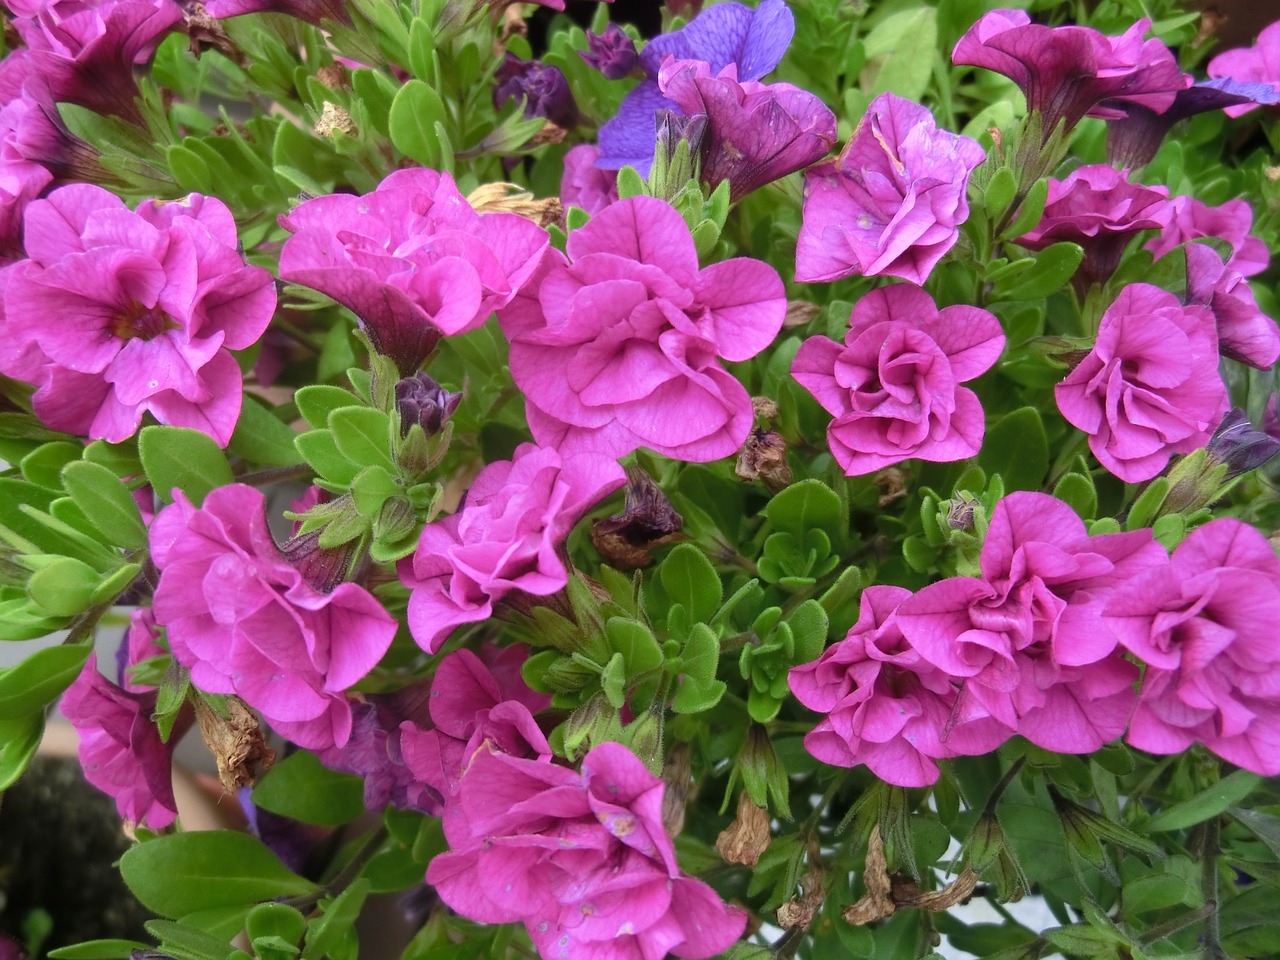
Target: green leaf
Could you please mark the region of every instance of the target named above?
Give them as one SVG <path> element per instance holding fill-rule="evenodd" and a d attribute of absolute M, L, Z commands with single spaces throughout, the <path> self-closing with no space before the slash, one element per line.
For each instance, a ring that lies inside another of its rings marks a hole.
<path fill-rule="evenodd" d="M 302 939 L 306 926 L 306 918 L 295 908 L 284 903 L 269 902 L 262 903 L 250 910 L 245 919 L 244 931 L 251 941 L 267 938 L 278 937 L 288 943 L 295 944 Z"/>
<path fill-rule="evenodd" d="M 1027 406 L 1014 411 L 1004 417 L 987 431 L 986 438 L 978 455 L 978 464 L 989 474 L 999 474 L 1007 491 L 1020 490 L 1039 490 L 1049 466 L 1049 449 L 1040 413 L 1035 407 Z"/>
<path fill-rule="evenodd" d="M 300 414 L 313 428 L 322 429 L 327 426 L 329 414 L 334 410 L 349 406 L 364 406 L 363 402 L 351 392 L 336 386 L 321 384 L 314 384 L 299 388 L 295 393 L 293 398 Z"/>
<path fill-rule="evenodd" d="M 231 960 L 235 952 L 230 942 L 235 933 L 221 937 L 209 931 L 203 926 L 184 918 L 178 922 L 163 920 L 149 920 L 144 925 L 146 930 L 160 942 L 161 952 L 180 960 Z M 248 907 L 241 907 L 239 911 L 241 920 Z"/>
<path fill-rule="evenodd" d="M 42 710 L 69 686 L 81 672 L 90 652 L 90 647 L 74 645 L 52 647 L 37 651 L 15 666 L 0 671 L 0 721 L 18 720 Z"/>
<path fill-rule="evenodd" d="M 623 657 L 626 665 L 626 677 L 636 678 L 660 666 L 663 661 L 662 651 L 649 628 L 637 621 L 621 617 L 614 617 L 605 622 L 606 635 L 612 648 Z"/>
<path fill-rule="evenodd" d="M 147 531 L 138 506 L 125 484 L 107 467 L 86 461 L 76 461 L 66 465 L 62 472 L 63 486 L 91 523 L 110 543 L 129 550 L 144 549 L 147 545 Z"/>
<path fill-rule="evenodd" d="M 310 431 L 297 436 L 295 443 L 299 452 L 322 479 L 341 486 L 349 485 L 356 478 L 360 468 L 354 464 L 339 451 L 332 432 L 326 429 Z"/>
<path fill-rule="evenodd" d="M 1001 166 L 992 176 L 985 190 L 984 200 L 988 216 L 993 222 L 998 223 L 1002 219 L 1015 197 L 1017 188 L 1017 179 L 1012 169 L 1007 166 Z"/>
<path fill-rule="evenodd" d="M 127 563 L 103 578 L 91 594 L 90 603 L 96 605 L 114 601 L 116 597 L 128 588 L 141 572 L 142 566 L 137 563 Z"/>
<path fill-rule="evenodd" d="M 705 622 L 710 620 L 720 605 L 723 594 L 723 586 L 719 576 L 710 562 L 698 547 L 687 542 L 676 546 L 657 569 L 662 585 L 673 602 L 682 604 L 693 622 Z"/>
<path fill-rule="evenodd" d="M 1263 780 L 1262 776 L 1241 768 L 1194 796 L 1163 811 L 1142 827 L 1147 832 L 1158 832 L 1186 828 L 1221 814 L 1247 797 Z"/>
<path fill-rule="evenodd" d="M 351 822 L 364 812 L 363 781 L 359 777 L 331 770 L 321 764 L 314 754 L 304 750 L 299 750 L 273 766 L 254 787 L 252 797 L 254 804 L 266 810 L 314 825 L 336 825 Z"/>
<path fill-rule="evenodd" d="M 435 122 L 448 120 L 445 105 L 437 92 L 419 79 L 410 79 L 401 87 L 392 104 L 389 116 L 389 131 L 392 142 L 398 151 L 426 167 L 438 168 L 441 157 L 440 145 L 435 133 Z"/>
<path fill-rule="evenodd" d="M 626 669 L 624 657 L 621 653 L 615 652 L 608 662 L 601 676 L 601 687 L 610 705 L 616 709 L 620 709 L 626 703 Z"/>
<path fill-rule="evenodd" d="M 211 490 L 233 483 L 235 479 L 223 452 L 208 434 L 188 428 L 167 426 L 147 426 L 139 433 L 139 455 L 148 480 L 164 503 L 173 502 L 173 488 L 180 489 L 196 507 Z"/>
<path fill-rule="evenodd" d="M 1132 504 L 1125 522 L 1125 529 L 1131 531 L 1147 527 L 1151 524 L 1157 512 L 1163 503 L 1170 488 L 1170 482 L 1167 477 L 1156 477 L 1147 486 Z"/>
<path fill-rule="evenodd" d="M 992 300 L 1027 301 L 1042 300 L 1062 287 L 1075 272 L 1083 258 L 1083 248 L 1076 244 L 1063 242 L 1053 244 L 1036 254 L 1034 265 L 1006 283 L 995 282 L 992 293 Z"/>
<path fill-rule="evenodd" d="M 682 668 L 686 677 L 694 679 L 705 687 L 709 686 L 714 679 L 717 671 L 720 653 L 719 641 L 714 631 L 704 623 L 693 624 L 681 653 Z"/>
<path fill-rule="evenodd" d="M 1257 836 L 1276 856 L 1280 859 L 1280 818 L 1272 815 L 1253 810 L 1236 807 L 1231 807 L 1228 812 Z"/>
<path fill-rule="evenodd" d="M 1085 475 L 1077 473 L 1068 473 L 1059 480 L 1053 491 L 1053 496 L 1069 505 L 1082 519 L 1091 520 L 1096 516 L 1097 506 L 1097 493 L 1092 479 Z"/>
<path fill-rule="evenodd" d="M 719 702 L 727 688 L 723 681 L 715 679 L 706 684 L 686 675 L 672 700 L 671 707 L 674 712 L 684 714 L 694 714 L 709 710 Z"/>
<path fill-rule="evenodd" d="M 115 939 L 98 939 L 55 949 L 48 952 L 47 956 L 52 960 L 127 960 L 135 949 L 143 951 L 151 949 L 150 945 L 131 940 Z"/>
<path fill-rule="evenodd" d="M 52 562 L 33 573 L 27 583 L 27 591 L 32 601 L 49 614 L 64 617 L 73 617 L 89 607 L 100 580 L 100 573 L 84 562 L 71 557 L 57 557 Z"/>
<path fill-rule="evenodd" d="M 302 953 L 302 960 L 318 960 L 328 954 L 354 924 L 370 891 L 370 881 L 360 877 L 324 908 L 320 917 L 310 920 Z"/>
<path fill-rule="evenodd" d="M 773 525 L 780 530 L 788 532 L 801 540 L 809 529 L 820 529 L 827 533 L 833 543 L 839 543 L 844 536 L 842 504 L 838 495 L 821 480 L 807 479 L 791 485 L 773 497 L 766 509 L 766 515 Z"/>
<path fill-rule="evenodd" d="M 821 654 L 825 644 L 828 622 L 827 614 L 821 603 L 815 599 L 808 599 L 790 613 L 786 621 L 791 628 L 795 641 L 794 663 L 798 664 L 807 663 L 815 659 Z"/>
<path fill-rule="evenodd" d="M 1021 236 L 1036 226 L 1042 218 L 1048 191 L 1048 179 L 1040 179 L 1032 185 L 1015 218 L 1001 233 L 999 239 L 1004 240 Z"/>
<path fill-rule="evenodd" d="M 230 452 L 251 462 L 273 466 L 291 466 L 300 462 L 300 455 L 294 444 L 296 434 L 260 403 L 246 394 L 236 427 L 228 446 Z"/>
<path fill-rule="evenodd" d="M 621 199 L 627 199 L 633 197 L 646 195 L 647 191 L 644 181 L 633 167 L 625 166 L 619 170 L 617 181 L 618 192 Z"/>
<path fill-rule="evenodd" d="M 39 746 L 44 732 L 45 720 L 43 711 L 20 719 L 0 722 L 0 793 L 7 789 L 20 777 Z"/>
<path fill-rule="evenodd" d="M 50 490 L 61 491 L 61 471 L 69 462 L 80 460 L 83 449 L 80 445 L 65 441 L 54 441 L 40 446 L 33 450 L 22 459 L 19 465 L 23 477 L 29 481 Z"/>
<path fill-rule="evenodd" d="M 218 830 L 183 833 L 158 837 L 130 848 L 120 860 L 120 872 L 130 890 L 145 907 L 162 916 L 179 917 L 202 910 L 252 904 L 281 897 L 314 895 L 318 890 L 317 885 L 291 872 L 257 838 L 235 831 Z"/>
<path fill-rule="evenodd" d="M 361 467 L 374 465 L 381 466 L 391 473 L 395 473 L 395 465 L 390 454 L 389 419 L 383 412 L 366 407 L 348 407 L 330 412 L 328 422 L 337 448 L 349 461 Z"/>
<path fill-rule="evenodd" d="M 906 98 L 916 100 L 922 97 L 932 76 L 934 61 L 938 58 L 936 11 L 928 6 L 892 14 L 873 28 L 864 41 L 868 58 L 884 55 L 884 60 L 868 94 L 873 97 L 889 91 Z"/>

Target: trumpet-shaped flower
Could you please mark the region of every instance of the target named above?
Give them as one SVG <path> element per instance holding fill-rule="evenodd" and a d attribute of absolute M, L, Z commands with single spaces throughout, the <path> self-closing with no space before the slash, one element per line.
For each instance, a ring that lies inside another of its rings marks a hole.
<path fill-rule="evenodd" d="M 1192 197 L 1180 196 L 1170 199 L 1170 219 L 1158 236 L 1143 245 L 1158 259 L 1179 246 L 1201 238 L 1218 238 L 1230 245 L 1231 253 L 1226 262 L 1227 267 L 1244 277 L 1252 276 L 1266 269 L 1271 257 L 1264 242 L 1250 233 L 1253 222 L 1253 212 L 1248 202 L 1242 199 L 1233 200 L 1218 206 L 1210 206 Z"/>
<path fill-rule="evenodd" d="M 1235 81 L 1264 84 L 1280 94 L 1280 21 L 1271 24 L 1259 32 L 1255 46 L 1229 50 L 1215 56 L 1208 64 L 1207 71 L 1211 78 L 1228 78 Z M 1256 104 L 1247 103 L 1227 107 L 1224 112 L 1229 116 L 1237 117 L 1256 108 Z"/>
<path fill-rule="evenodd" d="M 1275 321 L 1259 310 L 1248 282 L 1228 264 L 1224 264 L 1217 252 L 1204 244 L 1190 243 L 1185 248 L 1187 268 L 1187 303 L 1208 306 L 1216 325 L 1220 354 L 1261 369 L 1269 369 L 1280 356 L 1280 332 Z"/>

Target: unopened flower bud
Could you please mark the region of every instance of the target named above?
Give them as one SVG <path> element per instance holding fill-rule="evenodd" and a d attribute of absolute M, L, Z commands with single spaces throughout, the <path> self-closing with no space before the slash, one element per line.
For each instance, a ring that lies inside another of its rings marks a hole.
<path fill-rule="evenodd" d="M 662 813 L 663 825 L 668 835 L 674 838 L 683 831 L 686 807 L 693 787 L 690 752 L 689 746 L 684 743 L 676 742 L 663 763 L 662 777 L 665 787 L 663 796 Z"/>
<path fill-rule="evenodd" d="M 661 770 L 663 759 L 663 749 L 664 717 L 662 712 L 645 711 L 624 729 L 623 741 L 640 760 L 655 774 Z"/>
<path fill-rule="evenodd" d="M 400 435 L 405 437 L 414 423 L 420 426 L 428 437 L 441 433 L 445 423 L 458 407 L 462 398 L 462 393 L 450 393 L 425 372 L 420 372 L 415 375 L 398 380 L 394 387 L 396 408 L 401 418 Z"/>
<path fill-rule="evenodd" d="M 692 181 L 697 181 L 700 171 L 698 161 L 702 142 L 707 126 L 707 117 L 703 114 L 688 116 L 669 110 L 660 110 L 657 115 L 657 141 L 654 159 L 648 179 L 649 193 L 671 202 Z"/>
<path fill-rule="evenodd" d="M 587 32 L 588 52 L 579 52 L 580 57 L 590 66 L 598 70 L 608 79 L 619 79 L 630 75 L 640 67 L 640 59 L 634 41 L 614 23 L 610 22 L 603 34 L 598 35 L 590 31 Z"/>
<path fill-rule="evenodd" d="M 1228 471 L 1228 464 L 1212 458 L 1207 449 L 1200 449 L 1180 458 L 1168 471 L 1169 489 L 1157 512 L 1157 516 L 1179 513 L 1189 514 L 1211 503 L 1218 498 Z"/>
<path fill-rule="evenodd" d="M 416 518 L 414 509 L 406 498 L 395 496 L 384 501 L 373 522 L 373 532 L 376 539 L 389 543 L 397 542 L 410 534 L 416 527 Z"/>
<path fill-rule="evenodd" d="M 739 796 L 736 816 L 733 822 L 718 835 L 715 847 L 725 862 L 753 867 L 758 864 L 760 856 L 770 844 L 770 819 L 767 811 L 754 803 L 747 791 L 743 790 Z"/>
<path fill-rule="evenodd" d="M 296 568 L 308 584 L 320 593 L 329 593 L 347 576 L 354 539 L 335 547 L 324 548 L 319 544 L 325 530 L 315 530 L 309 533 L 293 537 L 280 548 L 285 559 Z"/>
<path fill-rule="evenodd" d="M 683 518 L 675 511 L 662 491 L 645 472 L 632 466 L 626 470 L 627 483 L 623 513 L 594 521 L 590 539 L 605 561 L 616 568 L 626 570 L 647 566 L 653 559 L 651 552 L 654 548 L 673 540 L 683 527 Z"/>
<path fill-rule="evenodd" d="M 1223 418 L 1207 444 L 1206 450 L 1210 459 L 1227 465 L 1226 479 L 1230 479 L 1263 466 L 1280 452 L 1280 440 L 1266 432 L 1254 430 L 1244 411 L 1233 407 Z"/>
<path fill-rule="evenodd" d="M 569 129 L 578 125 L 580 115 L 564 74 L 557 67 L 546 65 L 536 60 L 525 61 L 508 52 L 495 74 L 496 85 L 493 94 L 494 108 L 500 108 L 507 100 L 525 98 L 524 114 L 527 118 L 543 117 L 559 127 Z"/>
<path fill-rule="evenodd" d="M 975 511 L 979 504 L 977 500 L 962 494 L 947 503 L 946 523 L 951 529 L 959 531 L 968 531 L 973 529 L 974 525 Z"/>

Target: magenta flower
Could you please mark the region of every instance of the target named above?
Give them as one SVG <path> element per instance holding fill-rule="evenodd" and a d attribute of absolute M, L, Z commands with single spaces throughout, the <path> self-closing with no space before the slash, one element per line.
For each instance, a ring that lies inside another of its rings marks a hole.
<path fill-rule="evenodd" d="M 1259 34 L 1253 47 L 1232 49 L 1217 55 L 1208 64 L 1207 71 L 1209 76 L 1215 78 L 1228 78 L 1235 81 L 1266 84 L 1280 94 L 1280 20 L 1264 28 Z M 1242 104 L 1228 107 L 1224 111 L 1228 116 L 1237 117 L 1255 108 L 1255 104 Z"/>
<path fill-rule="evenodd" d="M 166 627 L 173 656 L 191 671 L 192 683 L 209 693 L 236 694 L 260 712 L 275 730 L 302 746 L 314 749 L 345 745 L 352 732 L 352 707 L 344 693 L 378 663 L 393 639 L 397 623 L 369 592 L 355 583 L 342 583 L 329 593 L 318 593 L 282 556 L 268 529 L 262 492 L 235 483 L 212 491 L 198 510 L 180 492 L 152 523 L 150 534 L 152 557 L 161 574 L 153 602 L 157 622 Z"/>
<path fill-rule="evenodd" d="M 935 265 L 959 238 L 958 227 L 969 215 L 966 193 L 969 175 L 986 157 L 976 141 L 937 128 L 930 112 L 919 104 L 885 93 L 874 100 L 838 159 L 807 170 L 803 214 L 796 255 L 797 282 L 832 281 L 856 275 L 900 277 L 922 285 Z"/>
<path fill-rule="evenodd" d="M 894 612 L 911 592 L 895 586 L 871 586 L 862 593 L 859 618 L 843 640 L 829 646 L 817 660 L 791 669 L 788 682 L 800 703 L 826 715 L 805 737 L 805 747 L 814 757 L 831 766 L 850 767 L 864 763 L 879 779 L 902 786 L 926 786 L 938 778 L 937 758 L 989 753 L 1014 733 L 981 711 L 977 717 L 960 716 L 956 708 L 959 689 L 950 676 L 921 658 L 909 645 L 894 619 Z"/>
<path fill-rule="evenodd" d="M 23 215 L 28 204 L 37 197 L 52 180 L 52 174 L 39 164 L 24 160 L 11 160 L 0 158 L 0 266 L 23 256 L 21 237 Z M 0 128 L 5 120 L 0 112 Z"/>
<path fill-rule="evenodd" d="M 281 13 L 319 25 L 325 20 L 348 25 L 352 22 L 345 0 L 205 0 L 205 9 L 210 16 L 222 19 L 258 12 Z"/>
<path fill-rule="evenodd" d="M 9 0 L 8 6 L 14 15 L 13 24 L 27 47 L 10 55 L 19 58 L 24 70 L 47 81 L 54 101 L 70 102 L 98 112 L 141 123 L 141 117 L 134 101 L 139 93 L 132 69 L 147 62 L 164 35 L 182 19 L 182 8 L 173 0 Z"/>
<path fill-rule="evenodd" d="M 22 64 L 11 56 L 0 62 L 0 100 L 6 101 L 0 111 L 0 164 L 38 164 L 59 180 L 100 181 L 109 176 L 100 164 L 98 151 L 71 133 L 62 120 L 43 78 L 29 76 Z"/>
<path fill-rule="evenodd" d="M 712 189 L 724 180 L 730 180 L 731 200 L 735 202 L 757 188 L 800 169 L 826 156 L 837 139 L 836 118 L 818 97 L 788 83 L 765 85 L 754 81 L 738 82 L 736 64 L 730 64 L 714 76 L 704 61 L 671 59 L 664 63 L 658 74 L 659 89 L 689 116 L 706 115 L 707 125 L 700 144 L 701 181 Z"/>
<path fill-rule="evenodd" d="M 1137 748 L 1160 754 L 1179 753 L 1198 741 L 1230 762 L 1270 777 L 1280 772 L 1280 651 L 1274 641 L 1274 625 L 1280 617 L 1280 561 L 1268 541 L 1254 528 L 1233 518 L 1218 518 L 1195 530 L 1176 548 L 1168 564 L 1146 571 L 1117 589 L 1105 607 L 1105 621 L 1124 647 L 1147 664 L 1127 740 Z"/>
<path fill-rule="evenodd" d="M 229 442 L 241 409 L 241 370 L 229 351 L 249 348 L 262 334 L 275 312 L 275 284 L 267 269 L 246 265 L 238 249 L 234 219 L 220 200 L 195 194 L 176 202 L 145 201 L 132 213 L 112 193 L 93 185 L 69 185 L 29 204 L 24 224 L 27 259 L 14 265 L 8 281 L 0 335 L 10 346 L 0 358 L 0 372 L 36 385 L 34 411 L 52 428 L 117 443 L 134 434 L 148 411 L 161 423 L 200 429 L 224 446 Z"/>
<path fill-rule="evenodd" d="M 618 200 L 617 171 L 603 170 L 595 166 L 595 161 L 599 156 L 599 149 L 593 145 L 582 144 L 571 148 L 564 157 L 564 170 L 560 187 L 560 198 L 565 208 L 576 206 L 593 216 L 605 207 Z"/>
<path fill-rule="evenodd" d="M 1130 182 L 1124 173 L 1106 165 L 1086 165 L 1074 171 L 1063 180 L 1049 179 L 1047 199 L 1042 219 L 1035 229 L 1015 241 L 1031 250 L 1041 250 L 1056 242 L 1075 242 L 1084 248 L 1084 258 L 1072 280 L 1082 297 L 1093 284 L 1105 283 L 1113 274 L 1130 239 L 1141 231 L 1163 229 L 1173 217 L 1174 211 L 1165 186 L 1150 187 Z"/>
<path fill-rule="evenodd" d="M 709 958 L 729 947 L 744 931 L 746 915 L 725 905 L 708 885 L 679 872 L 672 843 L 662 824 L 663 783 L 622 745 L 604 742 L 587 753 L 578 772 L 556 765 L 479 750 L 462 780 L 455 816 L 444 818 L 450 850 L 431 859 L 426 878 L 450 908 L 480 923 L 523 922 L 543 960 L 571 957 L 587 960 L 657 960 L 670 953 L 683 958 Z"/>
<path fill-rule="evenodd" d="M 400 580 L 412 590 L 408 608 L 408 624 L 416 642 L 434 654 L 454 627 L 490 618 L 495 603 L 514 590 L 541 597 L 552 594 L 567 585 L 567 572 L 556 551 L 574 524 L 596 503 L 625 484 L 625 473 L 614 459 L 589 452 L 563 456 L 555 449 L 525 444 L 517 449 L 513 460 L 489 464 L 476 478 L 460 511 L 423 529 L 416 553 L 399 564 Z"/>
<path fill-rule="evenodd" d="M 1185 248 L 1187 271 L 1186 303 L 1209 307 L 1216 324 L 1219 351 L 1223 355 L 1261 369 L 1269 369 L 1280 356 L 1280 334 L 1275 321 L 1259 310 L 1249 284 L 1243 277 L 1222 260 L 1216 251 L 1204 244 L 1190 243 Z"/>
<path fill-rule="evenodd" d="M 1120 37 L 1108 37 L 1088 27 L 1072 26 L 1049 27 L 1032 23 L 1026 11 L 1003 8 L 985 13 L 958 42 L 951 56 L 954 64 L 984 67 L 1014 80 L 1025 95 L 1028 110 L 1041 113 L 1043 135 L 1047 138 L 1061 120 L 1068 131 L 1086 116 L 1108 119 L 1125 116 L 1128 106 L 1137 105 L 1159 113 L 1172 106 L 1176 93 L 1191 84 L 1166 46 L 1157 39 L 1141 40 L 1152 22 L 1141 18 Z"/>
<path fill-rule="evenodd" d="M 1179 246 L 1200 238 L 1218 238 L 1229 244 L 1232 252 L 1226 263 L 1226 267 L 1246 278 L 1265 270 L 1271 258 L 1264 241 L 1250 234 L 1254 213 L 1246 200 L 1236 199 L 1215 207 L 1188 196 L 1178 196 L 1170 200 L 1171 217 L 1158 236 L 1147 241 L 1143 246 L 1158 259 Z"/>
<path fill-rule="evenodd" d="M 536 441 L 568 453 L 591 451 L 615 458 L 643 446 L 675 459 L 704 462 L 727 456 L 741 447 L 754 420 L 750 399 L 744 387 L 716 361 L 750 359 L 770 344 L 781 328 L 786 309 L 783 282 L 770 265 L 747 258 L 729 259 L 700 270 L 695 244 L 681 215 L 663 200 L 638 196 L 611 204 L 567 238 L 568 263 L 561 255 L 550 258 L 536 294 L 515 303 L 498 317 L 511 342 L 510 365 L 515 382 L 527 399 L 526 414 Z"/>
<path fill-rule="evenodd" d="M 445 801 L 458 794 L 460 781 L 473 756 L 482 749 L 549 762 L 552 751 L 531 713 L 550 705 L 550 698 L 533 692 L 525 685 L 518 671 L 528 652 L 518 646 L 499 651 L 491 647 L 488 652 L 515 669 L 491 673 L 484 662 L 467 648 L 458 650 L 441 659 L 433 679 L 430 701 L 431 728 L 407 721 L 400 726 L 400 740 L 404 761 L 417 779 Z"/>
<path fill-rule="evenodd" d="M 449 175 L 425 169 L 408 169 L 389 174 L 373 192 L 362 196 L 335 194 L 308 200 L 280 218 L 281 225 L 296 235 L 285 241 L 280 260 L 280 277 L 322 291 L 357 314 L 375 349 L 391 357 L 405 377 L 414 374 L 434 348 L 439 336 L 463 333 L 481 327 L 494 310 L 507 305 L 534 275 L 550 242 L 546 232 L 532 222 L 514 214 L 474 212 Z"/>
<path fill-rule="evenodd" d="M 1115 588 L 1148 568 L 1164 565 L 1167 557 L 1148 529 L 1089 537 L 1080 517 L 1066 504 L 1042 493 L 1017 492 L 1002 499 L 995 508 L 980 555 L 981 578 L 955 577 L 927 586 L 897 607 L 896 622 L 912 647 L 927 661 L 964 684 L 964 694 L 996 719 L 1045 749 L 1069 753 L 1089 753 L 1122 734 L 1134 701 L 1132 686 L 1138 671 L 1115 651 L 1117 640 L 1102 620 L 1101 609 Z"/>
<path fill-rule="evenodd" d="M 1094 348 L 1055 389 L 1056 403 L 1065 418 L 1088 435 L 1090 449 L 1105 468 L 1128 484 L 1145 481 L 1160 473 L 1173 453 L 1186 453 L 1203 446 L 1227 407 L 1225 388 L 1218 372 L 1218 344 L 1210 309 L 1197 305 L 1183 306 L 1173 294 L 1145 283 L 1126 286 L 1103 316 Z"/>
<path fill-rule="evenodd" d="M 620 79 L 640 70 L 640 57 L 633 40 L 614 23 L 610 21 L 602 35 L 587 30 L 588 52 L 578 51 L 581 59 L 609 79 Z"/>
<path fill-rule="evenodd" d="M 168 826 L 176 820 L 177 808 L 172 786 L 171 745 L 161 741 L 159 730 L 151 719 L 156 700 L 156 692 L 134 694 L 121 689 L 99 673 L 95 654 L 91 654 L 80 674 L 63 695 L 59 708 L 78 732 L 80 762 L 87 780 L 115 800 L 120 816 L 126 820 L 158 830 Z"/>
<path fill-rule="evenodd" d="M 118 647 L 116 655 L 117 677 L 118 684 L 126 691 L 133 694 L 143 693 L 152 688 L 135 684 L 130 680 L 127 672 L 128 668 L 148 658 L 168 653 L 159 643 L 159 633 L 152 608 L 136 608 L 131 612 L 129 624 L 124 641 Z"/>
<path fill-rule="evenodd" d="M 805 340 L 792 362 L 791 374 L 835 418 L 828 427 L 827 438 L 832 454 L 848 476 L 864 475 L 911 458 L 947 463 L 976 455 L 986 428 L 983 411 L 975 393 L 958 385 L 981 375 L 995 363 L 1006 343 L 999 322 L 991 313 L 976 307 L 957 305 L 940 310 L 924 290 L 905 283 L 872 290 L 854 306 L 844 346 L 820 335 Z"/>

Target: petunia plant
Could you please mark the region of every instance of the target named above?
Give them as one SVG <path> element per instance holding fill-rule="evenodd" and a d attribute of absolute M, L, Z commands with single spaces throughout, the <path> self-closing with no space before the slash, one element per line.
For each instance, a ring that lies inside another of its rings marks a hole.
<path fill-rule="evenodd" d="M 0 850 L 0 958 L 234 960 L 779 958 L 1188 960 L 1280 956 L 1280 546 L 1279 275 L 1280 23 L 1248 22 L 1227 42 L 1220 17 L 1167 0 L 1042 1 L 1004 10 L 985 0 L 668 0 L 639 11 L 580 0 L 9 0 L 0 73 L 0 741 L 0 790 L 19 796 L 48 724 L 73 726 L 85 780 L 113 800 L 129 844 L 117 868 L 145 923 L 104 906 L 105 934 L 52 925 L 53 903 L 29 909 Z M 222 829 L 198 830 L 188 766 L 202 768 Z"/>

